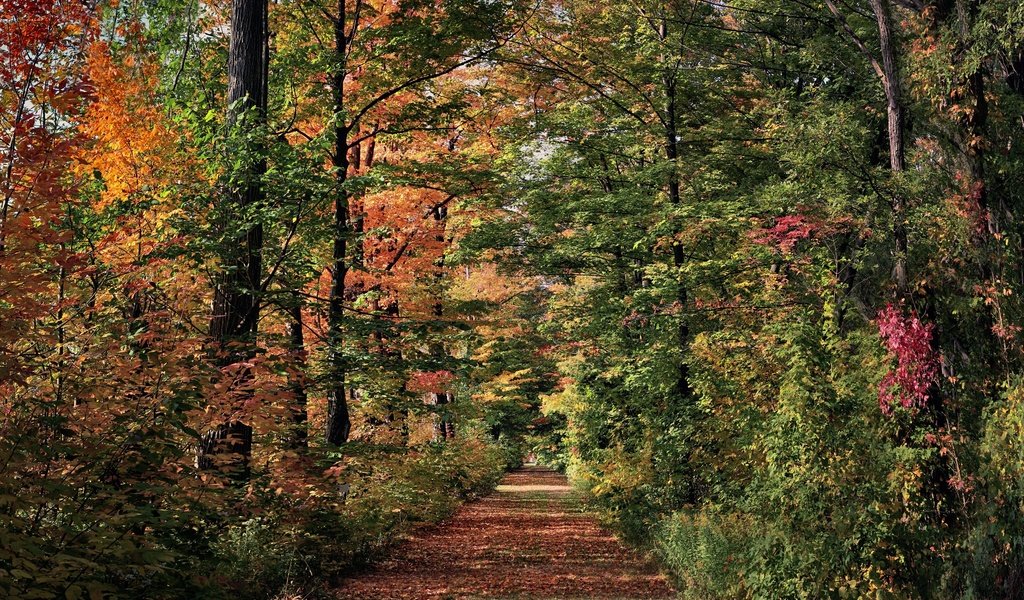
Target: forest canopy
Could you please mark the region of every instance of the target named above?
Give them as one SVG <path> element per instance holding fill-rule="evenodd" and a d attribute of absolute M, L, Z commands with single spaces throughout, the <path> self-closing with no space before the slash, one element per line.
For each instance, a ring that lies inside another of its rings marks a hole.
<path fill-rule="evenodd" d="M 411 527 L 440 520 L 531 456 L 568 474 L 597 513 L 630 543 L 657 553 L 685 598 L 1019 598 L 1024 596 L 1024 226 L 1024 75 L 1024 3 L 1004 0 L 0 0 L 0 596 L 11 598 L 288 598 L 344 593 L 344 575 L 378 556 Z"/>

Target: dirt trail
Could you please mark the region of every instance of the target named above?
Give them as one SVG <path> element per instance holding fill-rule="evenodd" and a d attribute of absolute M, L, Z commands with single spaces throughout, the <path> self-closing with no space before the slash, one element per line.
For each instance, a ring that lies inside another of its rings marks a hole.
<path fill-rule="evenodd" d="M 580 509 L 578 501 L 563 475 L 541 467 L 527 467 L 507 475 L 492 495 L 461 508 L 449 521 L 420 531 L 393 551 L 392 557 L 372 570 L 343 582 L 338 598 L 357 600 L 407 600 L 492 598 L 515 599 L 642 599 L 675 597 L 668 583 L 654 566 L 627 548 Z"/>

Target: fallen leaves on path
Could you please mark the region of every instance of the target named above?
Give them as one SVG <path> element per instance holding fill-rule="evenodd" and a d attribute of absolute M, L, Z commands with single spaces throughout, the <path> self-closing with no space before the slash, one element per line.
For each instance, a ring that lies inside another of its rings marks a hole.
<path fill-rule="evenodd" d="M 450 521 L 421 531 L 396 549 L 392 557 L 371 571 L 344 581 L 338 598 L 357 600 L 415 600 L 472 598 L 564 599 L 573 598 L 629 599 L 674 598 L 670 586 L 654 565 L 629 549 L 582 511 L 563 474 L 534 466 L 510 473 L 492 495 L 463 507 Z"/>

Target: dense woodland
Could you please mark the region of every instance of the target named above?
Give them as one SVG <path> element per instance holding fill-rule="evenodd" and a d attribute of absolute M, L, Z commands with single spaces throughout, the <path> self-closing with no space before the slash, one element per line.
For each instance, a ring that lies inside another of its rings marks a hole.
<path fill-rule="evenodd" d="M 1024 3 L 1003 0 L 0 0 L 0 596 L 8 598 L 308 598 L 344 594 L 344 574 L 377 557 L 409 527 L 442 519 L 532 452 L 544 463 L 565 470 L 597 511 L 631 543 L 656 552 L 686 598 L 1024 598 L 1024 147 Z"/>

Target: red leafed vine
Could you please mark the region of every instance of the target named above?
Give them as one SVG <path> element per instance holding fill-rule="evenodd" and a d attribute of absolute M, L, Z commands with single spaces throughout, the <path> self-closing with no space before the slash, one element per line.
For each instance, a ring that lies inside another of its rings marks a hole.
<path fill-rule="evenodd" d="M 879 402 L 882 412 L 888 416 L 897 404 L 907 409 L 915 410 L 926 405 L 930 388 L 936 383 L 939 373 L 939 358 L 932 346 L 934 324 L 922 322 L 915 311 L 905 314 L 902 307 L 890 303 L 876 316 L 879 333 L 888 351 L 896 360 L 896 367 L 884 376 L 879 387 Z"/>

